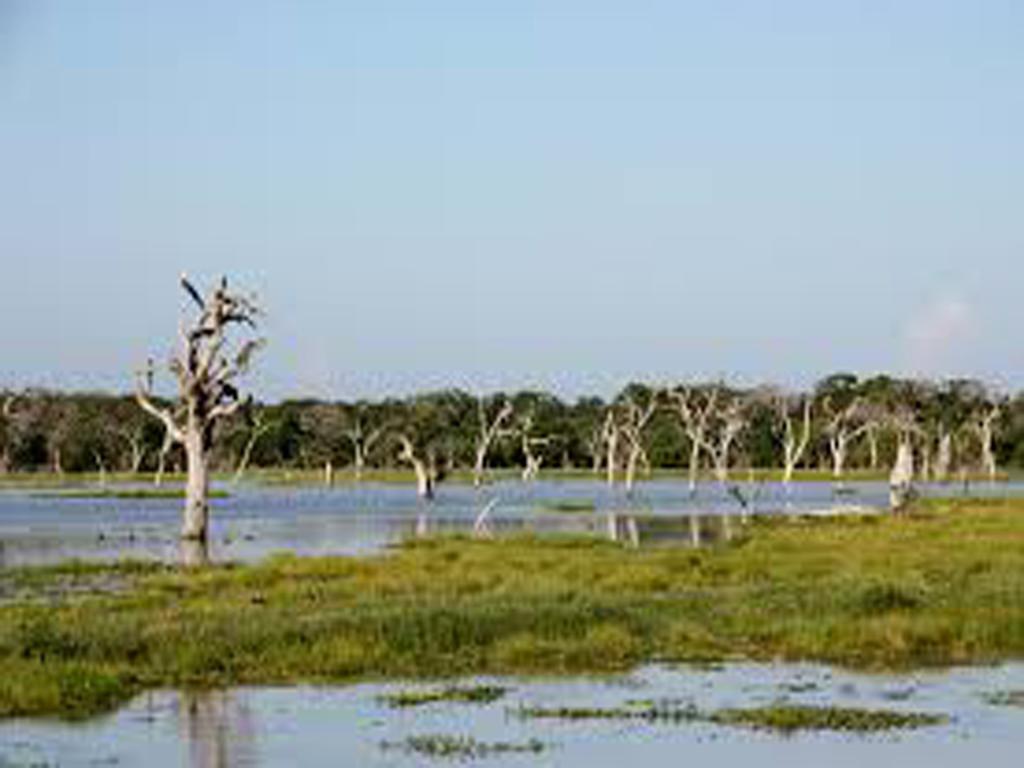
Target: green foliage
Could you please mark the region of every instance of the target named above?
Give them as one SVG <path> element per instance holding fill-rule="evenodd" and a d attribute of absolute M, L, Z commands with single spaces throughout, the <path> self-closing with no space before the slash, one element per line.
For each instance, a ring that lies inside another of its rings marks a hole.
<path fill-rule="evenodd" d="M 259 427 L 250 414 L 239 414 L 223 424 L 213 455 L 214 466 L 225 473 L 234 469 L 252 437 L 251 465 L 295 470 L 322 467 L 329 460 L 338 468 L 354 462 L 354 436 L 385 428 L 391 439 L 375 440 L 367 458 L 367 466 L 385 470 L 399 465 L 394 434 L 401 430 L 446 473 L 472 468 L 479 426 L 477 397 L 460 389 L 446 389 L 401 399 L 387 398 L 378 401 L 334 402 L 304 399 L 257 406 Z M 34 390 L 17 394 L 7 416 L 0 412 L 0 471 L 49 469 L 69 472 L 132 471 L 137 454 L 142 471 L 154 471 L 163 438 L 162 427 L 139 409 L 132 397 L 89 393 L 67 394 Z M 886 418 L 904 410 L 913 416 L 922 438 L 934 442 L 941 431 L 954 436 L 954 462 L 973 472 L 979 463 L 978 439 L 971 420 L 1000 399 L 975 380 L 932 382 L 877 376 L 862 380 L 843 372 L 825 378 L 813 388 L 813 439 L 802 465 L 809 468 L 828 466 L 827 414 L 859 400 L 865 416 L 879 422 L 880 467 L 891 465 L 895 448 L 894 430 Z M 591 468 L 601 453 L 600 435 L 607 408 L 630 398 L 642 403 L 658 393 L 651 386 L 633 382 L 609 400 L 587 396 L 570 404 L 549 393 L 531 390 L 489 395 L 488 403 L 510 400 L 515 409 L 514 423 L 528 414 L 532 419 L 532 433 L 546 441 L 539 448 L 545 468 Z M 707 383 L 695 386 L 706 391 L 719 385 L 724 399 L 742 399 L 747 417 L 733 455 L 733 466 L 778 467 L 782 461 L 778 419 L 772 408 L 755 395 L 760 391 Z M 689 442 L 668 399 L 664 401 L 644 430 L 645 453 L 653 468 L 680 470 L 687 462 Z M 997 427 L 995 449 L 1001 465 L 1024 467 L 1024 394 L 1005 401 Z M 488 456 L 488 466 L 498 469 L 523 466 L 520 440 L 497 440 Z M 863 436 L 850 447 L 850 468 L 867 466 L 869 455 Z M 180 448 L 171 450 L 169 467 L 182 466 Z M 0 405 L 14 393 L 0 392 Z"/>

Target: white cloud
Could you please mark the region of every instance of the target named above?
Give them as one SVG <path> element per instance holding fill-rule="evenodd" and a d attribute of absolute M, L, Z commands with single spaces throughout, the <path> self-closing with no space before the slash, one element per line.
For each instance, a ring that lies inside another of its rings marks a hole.
<path fill-rule="evenodd" d="M 904 330 L 905 361 L 910 372 L 919 375 L 939 376 L 948 375 L 961 364 L 973 337 L 976 323 L 974 310 L 968 302 L 957 296 L 944 296 L 932 300 L 911 317 Z"/>

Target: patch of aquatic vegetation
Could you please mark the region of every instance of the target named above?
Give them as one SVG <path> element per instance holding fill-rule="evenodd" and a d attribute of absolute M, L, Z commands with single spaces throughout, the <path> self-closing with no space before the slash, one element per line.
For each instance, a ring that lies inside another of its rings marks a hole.
<path fill-rule="evenodd" d="M 453 678 L 513 674 L 575 674 L 625 671 L 641 663 L 740 660 L 806 660 L 874 670 L 985 663 L 1024 656 L 1024 499 L 995 503 L 929 502 L 903 518 L 882 517 L 868 526 L 842 520 L 748 525 L 741 545 L 632 549 L 591 537 L 516 536 L 477 541 L 466 536 L 423 539 L 373 556 L 310 558 L 276 556 L 255 564 L 193 568 L 116 564 L 79 564 L 45 569 L 0 569 L 0 588 L 8 598 L 0 607 L 0 717 L 106 711 L 147 688 Z"/>
<path fill-rule="evenodd" d="M 547 502 L 541 505 L 540 509 L 545 512 L 562 513 L 593 513 L 596 508 L 595 501 L 586 499 L 566 499 Z"/>
<path fill-rule="evenodd" d="M 471 737 L 439 734 L 414 735 L 400 741 L 386 741 L 381 743 L 382 749 L 389 750 L 397 749 L 407 753 L 431 758 L 454 759 L 474 759 L 515 753 L 526 754 L 539 754 L 547 748 L 544 742 L 534 739 L 524 742 L 483 742 Z"/>
<path fill-rule="evenodd" d="M 744 708 L 703 711 L 691 703 L 682 705 L 670 702 L 632 702 L 620 707 L 534 707 L 524 706 L 512 711 L 519 718 L 574 721 L 583 720 L 626 720 L 653 723 L 707 723 L 716 725 L 744 727 L 783 733 L 802 731 L 842 731 L 864 733 L 894 730 L 905 730 L 944 724 L 950 720 L 947 716 L 938 714 L 817 706 L 777 705 L 755 708 Z"/>
<path fill-rule="evenodd" d="M 983 697 L 986 703 L 995 706 L 1024 708 L 1024 690 L 1013 690 L 1009 691 L 1000 691 L 987 694 Z"/>
<path fill-rule="evenodd" d="M 800 731 L 834 731 L 864 733 L 898 730 L 909 730 L 949 723 L 949 717 L 943 714 L 819 706 L 775 705 L 756 708 L 719 710 L 709 715 L 708 721 L 719 725 L 738 726 L 784 733 L 792 733 Z"/>
<path fill-rule="evenodd" d="M 426 689 L 411 689 L 380 695 L 379 700 L 383 703 L 393 708 L 406 708 L 441 702 L 468 703 L 486 704 L 499 700 L 507 694 L 509 688 L 498 686 L 479 685 L 481 686 L 450 686 L 442 688 Z"/>
<path fill-rule="evenodd" d="M 632 701 L 618 707 L 545 707 L 524 705 L 509 711 L 520 719 L 577 721 L 586 720 L 630 720 L 634 721 L 680 723 L 706 720 L 707 716 L 691 703 L 683 704 L 667 701 Z"/>

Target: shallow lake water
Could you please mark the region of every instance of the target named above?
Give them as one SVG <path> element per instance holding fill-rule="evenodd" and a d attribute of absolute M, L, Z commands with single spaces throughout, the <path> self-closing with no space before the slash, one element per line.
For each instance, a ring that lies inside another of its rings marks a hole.
<path fill-rule="evenodd" d="M 622 677 L 549 680 L 487 678 L 461 682 L 507 685 L 506 697 L 487 704 L 441 702 L 394 710 L 378 698 L 383 694 L 430 686 L 425 683 L 362 684 L 345 687 L 244 688 L 202 692 L 157 691 L 142 695 L 116 713 L 80 723 L 30 720 L 0 722 L 0 765 L 75 766 L 121 765 L 172 766 L 348 765 L 409 766 L 454 762 L 405 751 L 397 746 L 411 736 L 438 735 L 472 737 L 480 742 L 524 744 L 537 739 L 544 747 L 539 753 L 486 755 L 473 761 L 482 765 L 669 766 L 708 764 L 727 766 L 987 766 L 1019 766 L 1024 749 L 1024 708 L 988 703 L 987 694 L 1024 688 L 1024 665 L 960 669 L 943 672 L 877 676 L 846 673 L 819 666 L 738 664 L 715 668 L 649 666 Z M 526 720 L 515 715 L 520 706 L 618 707 L 634 700 L 686 701 L 702 709 L 761 706 L 779 702 L 870 708 L 949 715 L 948 724 L 874 734 L 805 732 L 787 736 L 729 726 L 609 720 L 589 721 Z"/>
<path fill-rule="evenodd" d="M 624 519 L 638 515 L 637 535 L 641 543 L 670 540 L 689 541 L 694 533 L 689 516 L 700 516 L 705 535 L 714 535 L 713 519 L 744 512 L 736 496 L 711 483 L 703 484 L 694 498 L 683 481 L 641 482 L 631 498 L 596 481 L 500 482 L 477 490 L 467 486 L 442 485 L 434 503 L 418 504 L 411 486 L 366 484 L 360 486 L 263 488 L 255 486 L 226 486 L 229 497 L 213 499 L 211 555 L 218 560 L 255 560 L 281 550 L 306 555 L 368 552 L 421 531 L 470 531 L 480 510 L 494 501 L 488 520 L 491 530 L 566 531 L 607 535 L 609 512 Z M 72 558 L 91 559 L 146 558 L 176 560 L 181 501 L 176 499 L 70 498 L 47 492 L 0 491 L 0 567 L 55 562 Z M 888 492 L 883 483 L 852 483 L 838 496 L 830 482 L 795 483 L 787 493 L 779 483 L 738 483 L 736 487 L 753 515 L 827 509 L 834 505 L 885 506 Z M 1024 494 L 1024 483 L 971 486 L 971 493 Z M 563 501 L 593 503 L 595 513 L 556 513 L 544 508 Z M 925 494 L 946 495 L 961 493 L 959 486 L 924 487 Z"/>

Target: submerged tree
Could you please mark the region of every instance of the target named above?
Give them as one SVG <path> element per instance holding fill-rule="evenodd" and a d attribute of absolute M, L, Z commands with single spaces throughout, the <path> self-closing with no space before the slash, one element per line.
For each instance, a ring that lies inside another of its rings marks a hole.
<path fill-rule="evenodd" d="M 688 483 L 691 495 L 696 494 L 701 452 L 705 445 L 705 436 L 716 413 L 720 386 L 715 383 L 706 387 L 680 386 L 670 390 L 668 394 L 674 405 L 682 428 L 689 443 Z"/>
<path fill-rule="evenodd" d="M 233 346 L 227 336 L 235 326 L 254 331 L 259 312 L 252 299 L 230 291 L 225 278 L 204 298 L 183 274 L 180 283 L 199 311 L 191 324 L 180 328 L 180 348 L 170 361 L 170 369 L 177 379 L 178 391 L 177 403 L 169 407 L 160 406 L 152 396 L 152 360 L 138 378 L 136 396 L 141 407 L 163 423 L 169 441 L 182 446 L 186 455 L 187 479 L 181 537 L 186 540 L 205 542 L 208 536 L 209 459 L 218 422 L 240 410 L 248 401 L 242 399 L 235 382 L 248 368 L 253 354 L 263 343 L 262 339 L 248 338 Z"/>

